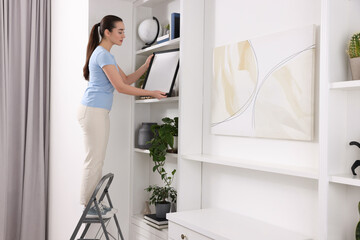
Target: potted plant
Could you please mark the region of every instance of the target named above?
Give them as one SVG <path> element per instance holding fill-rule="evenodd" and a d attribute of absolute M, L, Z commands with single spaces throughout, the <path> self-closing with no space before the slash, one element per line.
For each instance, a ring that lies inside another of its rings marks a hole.
<path fill-rule="evenodd" d="M 160 218 L 165 218 L 165 216 L 170 210 L 171 203 L 176 203 L 177 191 L 171 186 L 176 170 L 175 168 L 171 173 L 171 175 L 167 173 L 164 167 L 166 158 L 166 153 L 170 150 L 172 153 L 174 150 L 174 137 L 177 137 L 178 133 L 178 119 L 176 116 L 174 119 L 168 118 L 162 118 L 163 124 L 161 125 L 153 125 L 151 128 L 154 134 L 154 138 L 150 141 L 151 145 L 149 149 L 150 153 L 154 163 L 153 172 L 158 172 L 163 180 L 165 185 L 162 187 L 155 185 L 150 186 L 147 188 L 145 190 L 151 193 L 150 200 L 150 204 L 154 204 L 156 209 L 156 216 Z"/>
<path fill-rule="evenodd" d="M 347 52 L 350 59 L 350 66 L 353 80 L 360 79 L 360 33 L 356 33 L 355 35 L 354 33 L 349 42 Z"/>
<path fill-rule="evenodd" d="M 167 117 L 162 119 L 163 123 L 162 125 L 154 125 L 150 127 L 155 137 L 150 141 L 151 145 L 149 149 L 150 155 L 153 159 L 154 162 L 160 161 L 164 161 L 167 152 L 177 153 L 178 131 L 178 116 L 173 119 Z"/>
<path fill-rule="evenodd" d="M 172 187 L 167 185 L 163 187 L 161 187 L 157 185 L 152 185 L 145 189 L 145 190 L 151 193 L 149 203 L 155 205 L 156 213 L 156 217 L 159 218 L 164 218 L 166 217 L 166 213 L 170 212 L 171 203 L 176 203 L 177 195 L 177 191 Z"/>

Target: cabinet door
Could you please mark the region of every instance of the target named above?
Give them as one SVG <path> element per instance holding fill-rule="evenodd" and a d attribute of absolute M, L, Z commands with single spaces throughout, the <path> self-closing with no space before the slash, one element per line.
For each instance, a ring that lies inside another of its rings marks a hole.
<path fill-rule="evenodd" d="M 175 223 L 171 222 L 169 222 L 169 239 L 178 240 L 211 240 L 211 238 L 209 238 L 203 235 L 184 227 Z"/>

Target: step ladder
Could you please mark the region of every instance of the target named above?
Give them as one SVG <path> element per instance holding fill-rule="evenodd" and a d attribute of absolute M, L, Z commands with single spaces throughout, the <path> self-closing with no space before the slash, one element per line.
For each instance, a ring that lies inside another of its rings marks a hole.
<path fill-rule="evenodd" d="M 104 234 L 106 240 L 114 239 L 117 240 L 119 239 L 124 240 L 115 212 L 111 217 L 107 218 L 102 218 L 100 211 L 99 204 L 104 200 L 105 196 L 111 209 L 113 206 L 109 194 L 108 190 L 110 186 L 114 176 L 114 174 L 110 173 L 102 177 L 95 189 L 85 209 L 84 210 L 82 215 L 70 239 L 71 240 L 75 240 L 78 233 L 82 224 L 86 224 L 81 236 L 78 240 L 100 240 Z M 101 225 L 98 230 L 95 238 L 84 238 L 91 225 L 95 223 Z M 113 217 L 118 231 L 116 239 L 112 234 L 108 232 L 106 228 L 110 222 Z M 87 214 L 89 210 L 92 205 L 96 207 L 98 214 L 98 218 L 86 218 Z M 96 197 L 102 187 L 106 182 L 106 186 L 101 194 L 101 196 L 98 201 Z M 99 233 L 101 229 L 102 231 L 100 238 L 96 238 Z"/>

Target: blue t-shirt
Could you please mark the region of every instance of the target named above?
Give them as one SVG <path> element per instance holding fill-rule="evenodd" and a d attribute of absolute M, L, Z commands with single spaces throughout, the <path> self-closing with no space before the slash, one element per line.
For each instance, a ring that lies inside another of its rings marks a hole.
<path fill-rule="evenodd" d="M 99 108 L 104 108 L 110 111 L 112 106 L 113 98 L 113 94 L 114 88 L 104 72 L 102 68 L 106 65 L 115 65 L 118 71 L 118 68 L 114 57 L 111 53 L 101 46 L 97 46 L 97 47 L 93 52 L 90 58 L 89 63 L 89 81 L 88 86 L 83 96 L 81 103 L 86 106 L 94 107 Z"/>

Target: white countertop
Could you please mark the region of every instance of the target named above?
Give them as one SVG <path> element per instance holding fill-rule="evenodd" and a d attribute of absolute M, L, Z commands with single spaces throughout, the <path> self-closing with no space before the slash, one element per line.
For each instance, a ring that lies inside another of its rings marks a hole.
<path fill-rule="evenodd" d="M 247 240 L 308 240 L 312 238 L 310 238 L 298 233 L 273 225 L 251 218 L 227 211 L 218 209 L 199 209 L 201 210 L 186 211 L 167 214 L 167 219 L 171 222 L 176 223 L 208 237 L 218 240 L 227 240 L 231 239 L 236 240 L 242 239 Z"/>

